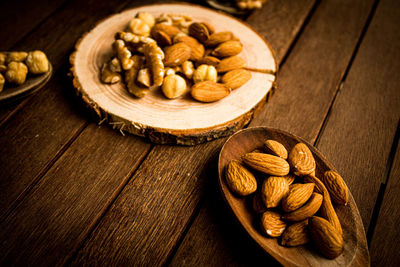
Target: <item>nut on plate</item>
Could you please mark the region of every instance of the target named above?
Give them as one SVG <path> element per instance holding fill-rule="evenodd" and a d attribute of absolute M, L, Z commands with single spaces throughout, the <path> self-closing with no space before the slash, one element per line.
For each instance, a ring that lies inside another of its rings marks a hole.
<path fill-rule="evenodd" d="M 230 89 L 228 88 L 224 85 L 223 84 L 212 81 L 202 81 L 197 83 L 192 86 L 191 94 L 193 98 L 201 102 L 214 102 L 220 100 L 230 94 Z"/>
<path fill-rule="evenodd" d="M 283 233 L 280 240 L 280 244 L 284 246 L 291 247 L 299 246 L 308 243 L 310 239 L 308 231 L 308 219 L 302 221 L 294 223 L 288 226 Z"/>
<path fill-rule="evenodd" d="M 339 256 L 343 251 L 344 245 L 343 238 L 342 234 L 337 231 L 326 219 L 320 217 L 314 216 L 309 219 L 309 231 L 312 239 L 317 249 L 325 256 L 330 259 L 333 259 Z"/>
<path fill-rule="evenodd" d="M 282 203 L 282 208 L 284 212 L 290 212 L 295 210 L 299 208 L 305 204 L 311 196 L 314 190 L 314 184 L 312 183 L 300 184 L 302 183 L 296 183 L 298 184 L 293 184 L 289 187 L 289 191 L 287 195 L 283 198 Z"/>
<path fill-rule="evenodd" d="M 256 191 L 257 187 L 257 182 L 253 174 L 244 167 L 239 161 L 235 160 L 231 160 L 228 165 L 226 171 L 226 181 L 230 189 L 236 194 L 240 196 L 245 196 L 251 194 Z"/>
<path fill-rule="evenodd" d="M 284 177 L 274 176 L 270 176 L 264 180 L 261 191 L 261 197 L 265 206 L 268 208 L 274 208 L 279 206 L 281 202 L 281 201 L 287 194 L 289 190 L 289 186 L 285 178 Z"/>
<path fill-rule="evenodd" d="M 221 81 L 228 87 L 232 89 L 236 89 L 240 87 L 246 83 L 251 79 L 251 73 L 248 71 L 244 69 L 237 69 L 226 72 L 223 76 L 222 75 Z"/>
<path fill-rule="evenodd" d="M 335 203 L 341 205 L 347 205 L 347 204 L 349 200 L 348 188 L 343 179 L 337 172 L 330 170 L 331 171 L 326 171 L 322 177 L 322 181 L 326 187 L 330 194 L 331 200 Z"/>
<path fill-rule="evenodd" d="M 5 73 L 5 78 L 8 82 L 13 84 L 20 85 L 24 83 L 25 82 L 28 71 L 28 70 L 27 66 L 23 63 L 22 62 L 18 62 L 12 61 L 14 62 L 10 62 L 7 66 L 7 70 Z"/>
<path fill-rule="evenodd" d="M 26 60 L 26 64 L 28 68 L 30 73 L 35 74 L 39 74 L 46 73 L 49 69 L 49 63 L 46 54 L 41 51 L 37 50 L 36 51 L 32 51 L 28 53 Z"/>
<path fill-rule="evenodd" d="M 5 80 L 4 76 L 0 73 L 0 92 L 3 90 L 5 82 Z"/>
<path fill-rule="evenodd" d="M 166 76 L 162 85 L 162 91 L 167 98 L 172 99 L 179 97 L 185 93 L 187 87 L 186 85 L 186 81 L 180 76 L 176 74 L 172 74 L 167 76 Z"/>
<path fill-rule="evenodd" d="M 244 163 L 254 169 L 267 174 L 275 176 L 284 176 L 288 174 L 290 170 L 289 165 L 287 161 L 279 157 L 268 154 L 262 153 L 248 153 L 243 156 Z"/>
<path fill-rule="evenodd" d="M 261 219 L 261 228 L 263 232 L 267 235 L 271 237 L 277 237 L 281 236 L 285 229 L 287 224 L 285 221 L 281 220 L 281 216 L 278 212 L 272 211 L 267 211 L 262 214 Z"/>
<path fill-rule="evenodd" d="M 196 68 L 196 70 L 195 70 L 192 78 L 193 78 L 194 83 L 197 83 L 203 81 L 212 81 L 217 82 L 217 72 L 215 67 L 214 66 L 208 65 L 203 64 Z"/>

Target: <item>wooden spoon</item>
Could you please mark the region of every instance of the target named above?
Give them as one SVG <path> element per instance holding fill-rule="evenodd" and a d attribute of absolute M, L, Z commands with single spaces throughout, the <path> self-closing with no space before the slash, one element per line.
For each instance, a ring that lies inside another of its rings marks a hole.
<path fill-rule="evenodd" d="M 283 247 L 278 244 L 277 239 L 270 238 L 262 234 L 259 228 L 259 218 L 252 210 L 245 198 L 236 196 L 231 193 L 226 183 L 224 170 L 230 160 L 235 159 L 239 160 L 243 155 L 256 149 L 260 149 L 265 141 L 269 139 L 275 140 L 283 144 L 289 152 L 299 142 L 306 144 L 313 154 L 316 164 L 315 172 L 317 177 L 327 170 L 335 170 L 333 166 L 328 161 L 320 152 L 309 143 L 294 135 L 281 130 L 263 127 L 243 129 L 229 138 L 224 145 L 220 153 L 219 158 L 218 170 L 219 174 L 219 185 L 223 196 L 238 220 L 250 236 L 269 254 L 282 264 L 290 266 L 339 266 L 344 266 L 357 265 L 368 266 L 370 263 L 369 254 L 363 224 L 357 207 L 351 194 L 349 194 L 349 204 L 346 206 L 336 206 L 335 208 L 343 229 L 343 236 L 345 244 L 343 253 L 334 260 L 330 260 L 320 255 L 317 251 L 311 244 L 292 248 Z"/>
<path fill-rule="evenodd" d="M 29 73 L 26 81 L 22 85 L 16 86 L 10 85 L 6 83 L 4 89 L 0 93 L 0 105 L 8 104 L 15 101 L 27 96 L 37 91 L 41 88 L 47 83 L 51 76 L 52 72 L 52 66 L 49 62 L 49 70 L 45 73 L 40 75 L 36 75 L 32 76 Z"/>

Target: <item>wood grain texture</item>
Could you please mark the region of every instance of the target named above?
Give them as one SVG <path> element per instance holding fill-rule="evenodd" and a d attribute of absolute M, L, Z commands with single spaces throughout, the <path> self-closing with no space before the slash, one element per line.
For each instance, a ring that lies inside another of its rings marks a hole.
<path fill-rule="evenodd" d="M 0 226 L 0 265 L 32 265 L 51 266 L 63 264 L 72 253 L 77 245 L 82 242 L 92 226 L 101 215 L 109 202 L 113 200 L 121 188 L 125 184 L 144 156 L 150 148 L 150 144 L 144 144 L 139 138 L 119 136 L 111 129 L 91 124 L 87 129 L 70 147 L 38 183 L 33 190 L 18 206 L 13 212 Z"/>
<path fill-rule="evenodd" d="M 27 40 L 41 48 L 47 55 L 53 66 L 54 72 L 53 77 L 47 85 L 43 88 L 28 101 L 24 101 L 24 107 L 17 106 L 20 110 L 14 113 L 10 120 L 1 126 L 3 133 L 0 138 L 1 147 L 4 152 L 0 156 L 0 164 L 8 167 L 0 169 L 0 187 L 3 191 L 0 197 L 0 221 L 12 208 L 16 200 L 22 197 L 39 176 L 52 164 L 52 160 L 69 141 L 73 137 L 85 126 L 85 120 L 82 116 L 85 112 L 75 98 L 71 82 L 65 75 L 68 71 L 66 62 L 68 53 L 78 37 L 93 26 L 96 20 L 106 15 L 118 6 L 116 2 L 99 4 L 95 1 L 89 1 L 84 4 L 80 1 L 73 1 L 55 14 L 53 19 L 48 20 L 28 36 Z M 5 115 L 14 110 L 5 108 Z M 86 11 L 95 14 L 88 18 Z M 85 12 L 77 12 L 76 9 L 85 10 Z M 120 1 L 120 9 L 124 1 Z M 49 31 L 57 34 L 49 35 Z M 10 159 L 10 155 L 14 156 L 14 160 Z"/>
<path fill-rule="evenodd" d="M 278 64 L 280 63 L 287 53 L 290 47 L 295 40 L 308 16 L 311 9 L 316 1 L 311 0 L 293 1 L 280 1 L 279 4 L 272 0 L 266 2 L 261 9 L 256 9 L 248 18 L 246 22 L 252 26 L 269 41 L 275 53 Z"/>
<path fill-rule="evenodd" d="M 241 87 L 234 90 L 227 96 L 221 100 L 210 103 L 201 103 L 191 98 L 189 92 L 182 97 L 171 100 L 162 95 L 160 88 L 152 88 L 144 98 L 137 98 L 129 94 L 122 82 L 111 85 L 102 83 L 99 78 L 100 68 L 112 54 L 112 44 L 115 40 L 116 32 L 124 30 L 132 18 L 139 12 L 151 12 L 156 18 L 163 13 L 188 14 L 197 22 L 206 22 L 214 26 L 216 32 L 232 30 L 243 45 L 243 49 L 238 56 L 244 59 L 251 68 L 276 72 L 277 68 L 273 52 L 268 43 L 251 28 L 237 19 L 197 5 L 179 4 L 164 4 L 162 5 L 150 5 L 124 11 L 102 21 L 80 39 L 76 46 L 76 50 L 70 58 L 75 85 L 78 92 L 87 103 L 107 122 L 111 122 L 128 132 L 141 136 L 148 137 L 152 142 L 161 143 L 170 143 L 175 141 L 179 144 L 193 145 L 231 134 L 248 123 L 259 106 L 264 104 L 267 93 L 271 90 L 275 80 L 275 75 L 258 72 L 252 72 L 250 80 Z"/>
<path fill-rule="evenodd" d="M 204 195 L 206 187 L 206 195 L 219 195 L 216 182 L 216 168 L 209 164 L 210 161 L 216 164 L 216 156 L 224 140 L 218 140 L 210 143 L 187 148 L 163 146 L 156 146 L 146 159 L 139 170 L 93 233 L 78 254 L 71 265 L 92 264 L 105 264 L 109 263 L 126 264 L 137 262 L 143 264 L 159 265 L 165 263 L 172 252 L 177 241 L 190 221 L 200 200 Z M 294 5 L 300 9 L 293 9 L 283 11 L 279 9 L 283 25 L 288 12 L 293 12 L 298 17 L 300 24 L 313 4 L 308 0 L 304 5 Z M 233 263 L 230 259 L 232 254 L 219 251 L 216 253 L 224 253 L 225 258 L 214 257 L 193 251 L 195 263 L 198 258 L 202 264 L 208 264 L 213 261 L 226 260 Z M 201 241 L 204 236 L 207 246 L 202 243 L 202 251 L 213 251 L 213 245 L 218 246 L 215 242 L 222 241 L 212 236 L 202 234 L 193 238 Z M 254 248 L 265 258 L 265 254 L 254 245 L 249 247 Z M 279 29 L 271 26 L 270 31 L 279 31 Z M 282 32 L 282 39 L 286 39 L 285 32 Z M 252 244 L 248 239 L 243 244 Z M 191 263 L 189 258 L 185 257 L 185 261 Z M 160 182 L 154 179 L 162 177 Z M 217 201 L 212 204 L 221 203 L 223 201 Z M 175 183 L 183 183 L 179 187 Z M 102 247 L 101 251 L 97 249 L 100 245 Z M 279 5 L 280 1 L 273 2 Z M 218 213 L 224 212 L 221 208 Z M 138 196 L 133 199 L 132 195 Z"/>
<path fill-rule="evenodd" d="M 315 140 L 325 117 L 331 101 L 335 93 L 335 88 L 339 88 L 340 76 L 344 73 L 369 12 L 365 1 L 352 2 L 324 1 L 319 4 L 299 39 L 281 68 L 278 77 L 279 88 L 270 101 L 250 125 L 254 126 L 261 125 L 273 126 L 293 132 L 307 140 Z M 266 257 L 259 251 L 255 251 L 248 248 L 245 235 L 235 235 L 239 230 L 235 225 L 231 226 L 231 220 L 224 217 L 222 211 L 215 211 L 214 203 L 221 200 L 218 196 L 210 201 L 206 201 L 198 216 L 189 230 L 170 265 L 177 266 L 188 260 L 185 255 L 191 255 L 190 250 L 206 250 L 200 255 L 194 255 L 192 261 L 201 265 L 206 264 L 212 258 L 213 265 L 217 266 L 224 264 L 225 257 L 218 258 L 213 256 L 226 253 L 225 248 L 238 252 L 230 255 L 243 265 L 247 262 L 240 257 L 241 252 L 251 258 L 262 260 Z M 325 91 L 332 90 L 324 101 L 324 115 L 318 114 L 318 120 L 312 117 L 311 110 L 322 108 L 319 103 L 315 108 L 313 99 L 318 100 L 326 98 Z M 339 41 L 332 37 L 341 36 Z M 326 61 L 327 57 L 335 59 Z M 214 236 L 211 240 L 207 236 Z M 266 28 L 273 29 L 272 25 Z M 224 225 L 223 229 L 218 225 Z M 207 250 L 203 247 L 207 244 Z M 232 248 L 236 245 L 240 248 Z M 346 29 L 344 34 L 342 29 Z M 325 60 L 320 60 L 321 56 Z"/>
<path fill-rule="evenodd" d="M 359 0 L 355 1 L 321 1 L 292 50 L 289 57 L 281 68 L 277 80 L 277 85 L 280 90 L 262 112 L 251 122 L 250 126 L 266 125 L 288 131 L 304 138 L 312 143 L 316 138 L 345 72 L 372 7 L 373 0 L 366 1 Z"/>
<path fill-rule="evenodd" d="M 372 239 L 370 243 L 371 253 L 371 266 L 400 266 L 400 258 L 398 253 L 400 250 L 400 246 L 398 241 L 400 238 L 400 233 L 398 227 L 400 224 L 400 214 L 399 210 L 400 204 L 400 193 L 399 195 L 400 187 L 400 148 L 398 145 L 396 155 L 393 163 L 392 168 L 386 188 L 378 219 Z"/>
<path fill-rule="evenodd" d="M 175 146 L 155 146 L 107 213 L 72 262 L 72 266 L 85 264 L 92 265 L 150 265 L 154 266 L 163 264 L 188 224 L 205 187 L 213 173 L 214 169 L 210 168 L 210 162 L 214 162 L 223 140 L 216 140 L 200 146 L 187 147 Z M 199 153 L 203 154 L 201 161 L 198 157 Z"/>
<path fill-rule="evenodd" d="M 399 6 L 397 2 L 384 0 L 379 4 L 345 81 L 336 99 L 324 130 L 320 138 L 318 147 L 332 162 L 344 178 L 359 205 L 365 228 L 368 229 L 380 185 L 386 179 L 385 174 L 388 162 L 388 157 L 395 134 L 400 113 L 400 80 L 396 70 L 400 68 L 400 36 L 396 27 L 400 22 Z M 377 53 L 380 57 L 374 57 Z"/>
<path fill-rule="evenodd" d="M 225 173 L 226 167 L 231 160 L 241 160 L 244 154 L 248 153 L 257 149 L 263 149 L 265 140 L 275 140 L 279 142 L 290 152 L 295 145 L 301 142 L 307 145 L 311 151 L 316 163 L 315 173 L 319 178 L 326 170 L 335 170 L 334 166 L 313 146 L 300 138 L 283 131 L 271 128 L 263 127 L 252 127 L 238 132 L 229 138 L 221 150 L 218 162 L 219 186 L 226 201 L 243 227 L 248 233 L 264 250 L 275 258 L 282 264 L 286 266 L 350 266 L 356 264 L 364 266 L 369 266 L 369 256 L 366 238 L 362 221 L 356 205 L 350 192 L 350 202 L 348 206 L 337 205 L 335 209 L 340 220 L 341 228 L 343 228 L 344 249 L 342 254 L 333 260 L 326 258 L 318 253 L 316 249 L 311 245 L 289 248 L 278 245 L 277 240 L 269 237 L 262 233 L 259 226 L 260 220 L 253 210 L 251 204 L 252 196 L 244 198 L 235 196 L 228 187 L 225 178 Z M 261 179 L 266 176 L 256 174 Z"/>
<path fill-rule="evenodd" d="M 9 51 L 14 48 L 13 46 L 36 27 L 42 23 L 49 16 L 66 2 L 66 0 L 57 0 L 53 1 L 43 0 L 33 1 L 18 0 L 14 1 L 3 1 L 0 4 L 0 25 L 3 25 L 1 32 L 2 36 L 2 40 L 0 43 L 0 51 Z M 40 49 L 33 43 L 28 42 L 23 45 L 23 49 L 30 50 Z"/>

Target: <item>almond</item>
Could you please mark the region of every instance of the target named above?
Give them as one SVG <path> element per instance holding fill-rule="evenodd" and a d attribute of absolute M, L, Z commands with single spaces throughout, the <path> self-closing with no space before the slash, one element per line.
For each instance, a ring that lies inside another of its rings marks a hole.
<path fill-rule="evenodd" d="M 174 37 L 174 43 L 183 42 L 187 44 L 191 49 L 191 55 L 189 59 L 195 61 L 199 60 L 200 59 L 204 56 L 205 49 L 203 45 L 194 38 L 190 36 L 181 35 Z"/>
<path fill-rule="evenodd" d="M 286 149 L 280 142 L 273 140 L 266 140 L 264 143 L 264 147 L 266 151 L 280 157 L 284 159 L 287 159 L 288 155 L 288 153 Z"/>
<path fill-rule="evenodd" d="M 195 22 L 189 26 L 188 32 L 189 30 L 189 35 L 192 36 L 202 43 L 206 42 L 209 37 L 209 33 L 208 29 L 204 24 Z"/>
<path fill-rule="evenodd" d="M 270 176 L 270 177 L 264 180 L 261 191 L 261 197 L 264 203 L 267 208 L 273 208 L 279 206 L 279 205 L 281 201 L 287 194 L 289 190 L 289 186 L 287 183 L 286 179 L 283 177 L 274 176 Z"/>
<path fill-rule="evenodd" d="M 160 31 L 156 31 L 153 33 L 153 37 L 156 41 L 158 45 L 164 47 L 164 46 L 168 46 L 172 44 L 171 38 L 168 34 L 163 31 L 159 30 Z"/>
<path fill-rule="evenodd" d="M 289 191 L 286 197 L 282 199 L 282 208 L 284 212 L 288 212 L 296 210 L 309 200 L 312 194 L 314 189 L 314 184 L 312 183 L 307 183 L 305 184 L 294 184 L 289 187 Z"/>
<path fill-rule="evenodd" d="M 209 47 L 213 47 L 225 42 L 229 41 L 233 39 L 233 33 L 229 31 L 224 31 L 226 32 L 220 32 L 211 34 L 208 39 L 205 43 L 205 45 Z"/>
<path fill-rule="evenodd" d="M 283 233 L 281 237 L 280 242 L 281 245 L 291 247 L 303 245 L 309 242 L 310 239 L 308 231 L 308 220 L 302 220 L 304 221 L 297 222 L 288 226 Z"/>
<path fill-rule="evenodd" d="M 202 22 L 203 25 L 207 27 L 205 28 L 207 28 L 210 35 L 214 33 L 215 31 L 215 30 L 214 26 L 207 22 Z"/>
<path fill-rule="evenodd" d="M 222 59 L 219 63 L 216 68 L 219 73 L 227 72 L 231 70 L 237 69 L 244 68 L 246 64 L 246 61 L 240 57 L 236 55 L 236 56 L 229 57 Z"/>
<path fill-rule="evenodd" d="M 154 39 L 155 38 L 155 34 L 159 31 L 161 31 L 168 35 L 171 39 L 172 38 L 177 34 L 181 32 L 177 27 L 170 25 L 169 25 L 162 23 L 158 23 L 153 26 L 151 30 L 151 35 Z"/>
<path fill-rule="evenodd" d="M 316 166 L 314 158 L 311 151 L 309 150 L 308 146 L 303 143 L 297 143 L 290 152 L 288 158 L 289 163 L 291 166 L 295 175 L 302 176 L 307 175 L 313 172 L 314 171 Z"/>
<path fill-rule="evenodd" d="M 253 174 L 244 167 L 239 161 L 235 160 L 231 160 L 228 165 L 226 171 L 226 181 L 228 185 L 232 192 L 240 196 L 245 196 L 250 194 L 256 191 L 257 187 L 257 182 Z"/>
<path fill-rule="evenodd" d="M 184 62 L 188 60 L 191 54 L 191 48 L 186 44 L 182 42 L 166 47 L 164 50 L 165 53 L 164 64 L 167 67 L 173 67 L 181 65 Z"/>
<path fill-rule="evenodd" d="M 298 209 L 290 213 L 285 213 L 287 214 L 282 215 L 282 219 L 290 221 L 301 221 L 308 218 L 312 216 L 318 211 L 321 206 L 323 199 L 322 195 L 317 193 L 313 193 L 310 198 L 305 205 Z"/>
<path fill-rule="evenodd" d="M 199 101 L 204 102 L 214 102 L 219 100 L 225 97 L 230 94 L 230 89 L 228 88 L 224 85 L 223 84 L 212 81 L 203 81 L 197 83 L 192 86 L 191 94 L 193 98 Z"/>
<path fill-rule="evenodd" d="M 348 197 L 349 199 L 348 192 L 348 188 L 343 179 L 337 172 L 331 170 L 325 172 L 322 178 L 322 181 L 326 187 L 330 194 L 331 200 L 335 203 L 341 205 L 345 205 L 349 202 Z"/>
<path fill-rule="evenodd" d="M 287 161 L 279 157 L 263 153 L 248 153 L 243 156 L 244 163 L 253 168 L 264 173 L 275 176 L 284 176 L 288 174 L 290 169 L 289 165 Z"/>
<path fill-rule="evenodd" d="M 219 63 L 221 60 L 215 57 L 211 56 L 206 56 L 202 58 L 197 61 L 196 63 L 198 66 L 203 64 L 210 65 L 216 67 Z"/>
<path fill-rule="evenodd" d="M 325 256 L 330 259 L 333 259 L 337 257 L 343 252 L 344 244 L 342 235 L 337 231 L 333 225 L 323 218 L 315 216 L 309 219 L 309 229 L 310 235 L 315 244 L 316 248 Z"/>
<path fill-rule="evenodd" d="M 211 54 L 212 55 L 218 57 L 225 57 L 234 56 L 240 53 L 241 52 L 243 47 L 240 41 L 237 41 L 231 40 L 220 44 L 215 48 Z"/>
<path fill-rule="evenodd" d="M 249 71 L 242 69 L 235 69 L 237 70 L 232 70 L 226 73 L 222 76 L 221 81 L 228 87 L 232 89 L 236 89 L 240 87 L 246 83 L 251 79 L 251 74 Z"/>
<path fill-rule="evenodd" d="M 278 237 L 282 234 L 286 227 L 286 222 L 280 219 L 281 215 L 279 213 L 272 211 L 267 211 L 262 214 L 261 219 L 261 228 L 264 233 L 271 237 Z"/>

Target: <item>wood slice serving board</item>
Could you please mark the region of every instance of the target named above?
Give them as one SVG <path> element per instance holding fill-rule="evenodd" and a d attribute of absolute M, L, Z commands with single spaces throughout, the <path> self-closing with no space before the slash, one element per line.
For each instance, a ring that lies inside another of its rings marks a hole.
<path fill-rule="evenodd" d="M 162 4 L 158 5 L 150 5 L 128 10 L 110 17 L 101 22 L 79 40 L 76 45 L 76 50 L 70 57 L 74 79 L 74 86 L 85 102 L 105 121 L 121 131 L 147 137 L 151 141 L 157 143 L 171 143 L 189 145 L 193 145 L 231 134 L 247 124 L 266 101 L 267 96 L 274 86 L 275 75 L 258 72 L 252 72 L 252 78 L 243 86 L 233 91 L 230 95 L 219 101 L 211 103 L 204 103 L 198 102 L 191 98 L 189 94 L 177 99 L 172 100 L 165 98 L 159 88 L 152 89 L 145 97 L 139 99 L 129 94 L 122 83 L 110 85 L 101 83 L 99 78 L 100 68 L 112 55 L 112 45 L 116 32 L 126 29 L 129 21 L 139 12 L 147 11 L 158 17 L 161 13 L 172 14 L 184 14 L 192 17 L 194 21 L 211 23 L 215 28 L 216 32 L 225 31 L 231 31 L 243 42 L 243 50 L 239 55 L 246 60 L 248 67 L 265 70 L 277 71 L 276 61 L 272 50 L 267 42 L 249 26 L 237 19 L 225 14 L 199 6 L 187 4 Z"/>

